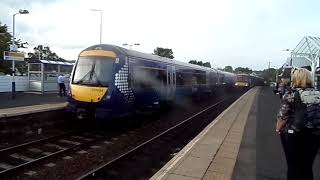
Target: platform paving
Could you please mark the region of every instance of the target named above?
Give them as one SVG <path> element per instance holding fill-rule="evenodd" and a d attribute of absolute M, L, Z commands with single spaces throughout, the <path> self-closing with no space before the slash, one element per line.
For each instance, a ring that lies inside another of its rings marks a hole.
<path fill-rule="evenodd" d="M 278 95 L 273 94 L 272 88 L 268 87 L 261 87 L 252 89 L 242 96 L 210 124 L 150 179 L 156 180 L 167 179 L 182 179 L 199 180 L 199 179 L 210 180 L 286 180 L 286 162 L 279 136 L 275 131 L 276 115 L 280 105 L 280 100 Z M 314 180 L 320 180 L 320 151 L 314 163 Z"/>
<path fill-rule="evenodd" d="M 15 99 L 12 99 L 10 93 L 0 93 L 0 118 L 5 117 L 9 117 L 23 115 L 32 113 L 36 113 L 63 109 L 67 105 L 67 101 L 65 97 L 61 97 L 56 93 L 47 93 L 43 94 L 35 92 L 18 92 L 16 95 Z"/>
<path fill-rule="evenodd" d="M 238 151 L 241 143 L 243 131 L 246 123 L 249 112 L 258 92 L 261 88 L 253 88 L 243 95 L 211 123 L 195 138 L 187 145 L 173 158 L 150 179 L 164 179 L 206 179 L 231 179 L 235 163 L 236 163 Z"/>
<path fill-rule="evenodd" d="M 24 115 L 34 113 L 38 113 L 42 112 L 58 110 L 66 108 L 67 102 L 61 102 L 63 103 L 59 103 L 45 104 L 39 105 L 25 106 L 13 108 L 6 108 L 0 109 L 0 118 L 4 117 L 8 117 Z"/>
<path fill-rule="evenodd" d="M 253 105 L 249 115 L 239 152 L 233 174 L 233 180 L 250 180 L 254 179 L 261 180 L 286 180 L 286 162 L 279 136 L 275 131 L 276 115 L 279 109 L 280 103 L 279 95 L 273 95 L 272 88 L 264 87 L 258 93 L 257 98 Z M 314 163 L 314 180 L 320 180 L 320 154 L 318 154 Z"/>
<path fill-rule="evenodd" d="M 0 109 L 9 108 L 37 105 L 48 104 L 53 104 L 57 103 L 66 102 L 66 98 L 60 97 L 59 96 L 57 92 L 49 93 L 44 93 L 44 94 L 37 92 L 17 92 L 16 95 L 15 99 L 12 99 L 11 93 L 0 93 Z"/>

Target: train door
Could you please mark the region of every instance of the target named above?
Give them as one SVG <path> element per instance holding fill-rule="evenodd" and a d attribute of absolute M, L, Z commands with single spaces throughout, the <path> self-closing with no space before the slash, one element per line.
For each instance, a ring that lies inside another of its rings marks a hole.
<path fill-rule="evenodd" d="M 169 65 L 167 65 L 167 99 L 169 100 L 173 100 L 174 98 L 176 87 L 176 75 L 175 66 Z"/>

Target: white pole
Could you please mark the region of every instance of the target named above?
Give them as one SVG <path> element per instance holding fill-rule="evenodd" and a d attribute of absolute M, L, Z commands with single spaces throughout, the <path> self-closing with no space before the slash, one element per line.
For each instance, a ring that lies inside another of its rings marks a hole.
<path fill-rule="evenodd" d="M 100 9 L 89 9 L 92 11 L 96 11 L 100 12 L 100 36 L 99 41 L 101 45 L 102 43 L 102 10 Z"/>
<path fill-rule="evenodd" d="M 100 44 L 102 44 L 102 10 L 100 10 Z"/>
<path fill-rule="evenodd" d="M 16 98 L 15 97 L 15 62 L 16 61 L 12 60 L 12 99 Z M 12 48 L 16 47 L 15 46 L 15 15 L 19 13 L 17 13 L 13 15 L 13 33 Z"/>

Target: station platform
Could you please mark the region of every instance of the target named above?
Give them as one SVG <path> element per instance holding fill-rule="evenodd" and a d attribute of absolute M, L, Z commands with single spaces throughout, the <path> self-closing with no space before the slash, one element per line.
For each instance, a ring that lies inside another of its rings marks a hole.
<path fill-rule="evenodd" d="M 153 180 L 178 180 L 182 179 L 189 180 L 197 180 L 201 179 L 208 180 L 275 180 L 286 180 L 286 162 L 279 135 L 275 131 L 276 116 L 280 104 L 280 100 L 278 95 L 273 94 L 273 89 L 269 87 L 256 87 L 251 89 L 243 95 L 221 114 L 211 123 L 196 137 L 188 144 L 155 174 L 150 178 Z M 315 179 L 320 179 L 320 155 L 315 159 L 314 170 Z"/>
<path fill-rule="evenodd" d="M 60 97 L 59 97 L 58 93 L 43 93 L 45 94 L 34 92 L 17 92 L 15 97 L 13 100 L 11 97 L 11 93 L 0 93 L 0 118 L 5 117 L 9 117 L 22 115 L 26 114 L 42 112 L 55 110 L 59 110 L 65 108 L 67 102 L 66 98 Z"/>

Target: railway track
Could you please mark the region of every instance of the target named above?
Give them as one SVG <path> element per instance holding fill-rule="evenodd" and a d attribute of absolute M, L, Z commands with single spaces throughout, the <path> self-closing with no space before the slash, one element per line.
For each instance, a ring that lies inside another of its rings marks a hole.
<path fill-rule="evenodd" d="M 201 111 L 164 131 L 141 143 L 131 149 L 112 159 L 108 161 L 102 165 L 98 167 L 78 178 L 78 180 L 93 179 L 141 179 L 141 172 L 135 174 L 135 172 L 129 172 L 123 169 L 123 166 L 131 171 L 140 171 L 138 165 L 137 161 L 145 161 L 143 165 L 150 169 L 154 164 L 153 158 L 148 158 L 148 156 L 154 157 L 161 148 L 161 151 L 166 151 L 164 154 L 172 153 L 172 148 L 175 152 L 179 151 L 181 146 L 185 145 L 189 141 L 184 138 L 185 143 L 181 143 L 181 133 L 185 133 L 185 129 L 190 129 L 191 124 L 192 125 L 204 115 L 207 116 L 213 111 L 220 110 L 217 115 L 223 110 L 230 100 L 230 98 L 228 99 L 220 100 L 220 101 Z M 209 122 L 198 123 L 203 125 L 199 128 L 201 129 L 206 126 Z M 199 132 L 197 131 L 193 132 L 188 132 L 194 136 Z M 159 161 L 164 160 L 161 157 L 156 160 Z M 125 171 L 127 175 L 123 174 Z"/>
<path fill-rule="evenodd" d="M 101 132 L 102 137 L 92 138 L 92 141 L 86 141 L 83 139 L 89 136 L 80 132 L 67 135 L 59 135 L 62 137 L 54 137 L 29 143 L 25 145 L 18 145 L 21 147 L 12 147 L 0 150 L 0 169 L 0 179 L 99 179 L 99 177 L 109 177 L 106 179 L 141 179 L 141 172 L 133 177 L 128 175 L 140 171 L 140 167 L 150 167 L 153 171 L 151 175 L 159 169 L 170 159 L 170 155 L 178 151 L 203 129 L 214 117 L 210 111 L 214 111 L 217 116 L 227 105 L 235 99 L 237 95 L 230 95 L 226 100 L 216 99 L 212 102 L 218 102 L 209 107 L 210 101 L 195 108 L 189 112 L 184 112 L 191 104 L 167 114 L 153 115 L 138 117 L 128 119 L 128 124 L 121 122 L 102 128 L 105 132 Z M 150 157 L 155 158 L 154 154 L 160 155 L 158 159 L 152 159 L 152 163 L 148 163 L 143 165 L 132 165 L 132 162 L 144 161 L 144 159 L 150 160 Z M 122 168 L 123 164 L 130 164 L 130 169 Z M 153 162 L 159 166 L 155 167 Z M 79 151 L 85 151 L 83 154 Z M 49 151 L 50 147 L 52 151 Z"/>
<path fill-rule="evenodd" d="M 2 149 L 0 149 L 0 177 L 3 177 L 14 174 L 18 171 L 26 168 L 31 167 L 48 159 L 57 156 L 61 155 L 68 152 L 82 147 L 95 142 L 104 138 L 103 134 L 98 132 L 93 132 L 73 131 L 54 136 L 14 146 Z"/>

